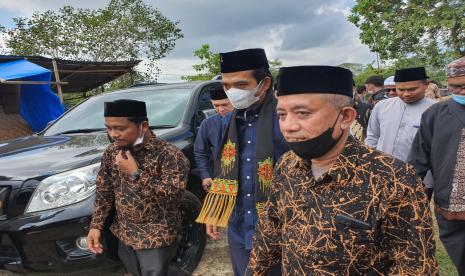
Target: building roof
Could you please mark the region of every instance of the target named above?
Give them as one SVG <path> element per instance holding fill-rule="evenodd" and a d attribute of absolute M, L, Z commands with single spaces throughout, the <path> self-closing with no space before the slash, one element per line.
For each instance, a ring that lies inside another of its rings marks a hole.
<path fill-rule="evenodd" d="M 109 82 L 131 71 L 141 60 L 120 61 L 110 62 L 75 61 L 59 59 L 55 59 L 57 64 L 60 80 L 62 82 L 68 82 L 68 85 L 62 85 L 62 89 L 63 93 L 82 92 L 89 91 Z M 26 56 L 0 55 L 0 63 L 23 59 L 24 59 L 48 69 L 52 72 L 52 81 L 56 81 L 55 78 L 52 60 L 54 59 L 38 56 Z"/>

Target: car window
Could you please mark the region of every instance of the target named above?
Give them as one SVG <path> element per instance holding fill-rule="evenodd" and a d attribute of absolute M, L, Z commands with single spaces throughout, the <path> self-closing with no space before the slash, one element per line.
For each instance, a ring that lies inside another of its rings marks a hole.
<path fill-rule="evenodd" d="M 104 102 L 122 99 L 132 99 L 146 102 L 149 122 L 150 126 L 174 126 L 179 123 L 184 113 L 191 94 L 191 89 L 168 89 L 159 89 L 151 91 L 138 91 L 118 93 L 112 93 L 91 98 L 78 106 L 65 115 L 49 127 L 44 134 L 47 136 L 80 129 L 94 129 L 105 128 L 103 112 L 104 110 Z"/>
<path fill-rule="evenodd" d="M 199 97 L 199 101 L 197 106 L 196 115 L 194 118 L 194 124 L 196 128 L 198 128 L 204 119 L 205 119 L 216 114 L 216 112 L 211 102 L 210 91 L 209 93 L 208 85 L 206 88 L 205 86 Z"/>
<path fill-rule="evenodd" d="M 200 111 L 214 109 L 213 105 L 212 105 L 209 91 L 203 91 L 200 96 L 199 100 L 198 111 Z"/>

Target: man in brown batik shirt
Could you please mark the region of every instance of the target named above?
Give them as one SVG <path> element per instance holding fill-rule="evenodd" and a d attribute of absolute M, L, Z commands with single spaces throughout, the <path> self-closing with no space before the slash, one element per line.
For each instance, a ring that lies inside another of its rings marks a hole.
<path fill-rule="evenodd" d="M 110 229 L 119 240 L 118 255 L 129 272 L 135 275 L 184 275 L 188 274 L 172 264 L 171 260 L 176 252 L 176 240 L 180 229 L 181 221 L 179 206 L 187 182 L 189 170 L 189 162 L 178 148 L 156 137 L 149 129 L 145 102 L 131 100 L 120 100 L 105 103 L 105 123 L 110 137 L 114 142 L 106 148 L 102 158 L 101 167 L 96 181 L 97 189 L 93 216 L 88 237 L 89 249 L 96 254 L 103 253 L 103 248 L 100 239 L 102 229 L 112 207 L 116 207 L 116 215 Z"/>
<path fill-rule="evenodd" d="M 280 69 L 277 94 L 278 98 L 277 109 L 281 130 L 292 151 L 285 153 L 275 167 L 272 186 L 272 194 L 260 216 L 253 242 L 253 249 L 247 271 L 247 275 L 265 275 L 271 266 L 281 264 L 283 275 L 438 275 L 434 252 L 435 248 L 432 230 L 432 222 L 427 200 L 422 183 L 410 165 L 366 146 L 349 135 L 350 126 L 357 114 L 352 105 L 352 74 L 349 70 L 338 67 L 322 66 L 299 66 Z"/>

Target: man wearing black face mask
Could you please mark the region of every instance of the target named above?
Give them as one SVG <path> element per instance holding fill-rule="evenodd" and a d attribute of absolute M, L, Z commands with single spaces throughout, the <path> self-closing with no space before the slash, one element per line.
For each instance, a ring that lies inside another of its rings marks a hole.
<path fill-rule="evenodd" d="M 352 73 L 345 68 L 325 66 L 300 66 L 281 68 L 277 91 L 278 101 L 277 107 L 281 131 L 292 150 L 283 155 L 276 165 L 273 176 L 271 196 L 260 217 L 254 239 L 247 275 L 265 275 L 272 265 L 280 263 L 284 275 L 437 275 L 431 217 L 422 183 L 411 166 L 364 145 L 349 135 L 350 126 L 357 114 L 351 103 L 352 95 Z"/>
<path fill-rule="evenodd" d="M 220 239 L 217 227 L 228 227 L 227 234 L 231 259 L 234 275 L 243 276 L 248 262 L 252 244 L 252 238 L 258 218 L 271 190 L 271 181 L 273 165 L 288 148 L 280 131 L 275 109 L 276 103 L 272 89 L 273 78 L 270 72 L 267 58 L 264 49 L 247 49 L 220 54 L 222 80 L 224 89 L 229 99 L 236 110 L 223 117 L 224 125 L 221 150 L 216 161 L 213 183 L 205 200 L 197 222 L 206 223 L 207 233 L 213 239 Z M 275 275 L 279 274 L 279 266 L 277 270 L 272 270 L 270 274 Z"/>

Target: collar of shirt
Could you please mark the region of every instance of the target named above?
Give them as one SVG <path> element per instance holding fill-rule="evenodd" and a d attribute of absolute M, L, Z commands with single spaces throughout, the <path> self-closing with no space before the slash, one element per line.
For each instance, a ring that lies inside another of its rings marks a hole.
<path fill-rule="evenodd" d="M 238 112 L 236 114 L 236 118 L 242 120 L 247 121 L 247 118 L 249 118 L 252 116 L 258 117 L 258 115 L 262 106 L 262 103 L 258 103 L 260 104 L 255 104 L 257 105 L 250 109 L 238 110 Z"/>
<path fill-rule="evenodd" d="M 317 179 L 314 179 L 311 172 L 311 163 L 296 156 L 297 161 L 296 165 L 309 172 L 313 181 L 311 181 L 310 187 L 330 181 L 335 181 L 341 185 L 345 185 L 349 183 L 354 174 L 353 172 L 358 166 L 358 144 L 359 142 L 355 140 L 355 138 L 349 135 L 343 150 L 339 155 L 334 164 L 330 168 L 327 172 L 322 175 Z"/>
<path fill-rule="evenodd" d="M 424 97 L 423 98 L 415 102 L 411 103 L 405 103 L 404 101 L 400 100 L 400 101 L 403 105 L 407 107 L 409 106 L 411 107 L 423 104 L 426 101 L 428 101 L 428 98 Z"/>

